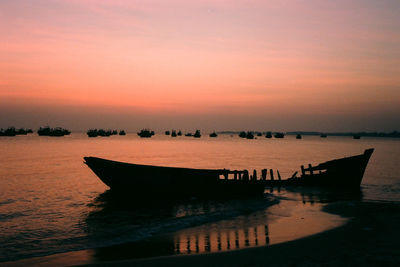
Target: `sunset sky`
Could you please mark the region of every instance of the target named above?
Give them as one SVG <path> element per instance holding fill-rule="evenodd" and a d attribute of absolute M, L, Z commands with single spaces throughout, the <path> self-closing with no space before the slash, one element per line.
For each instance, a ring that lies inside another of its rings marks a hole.
<path fill-rule="evenodd" d="M 160 130 L 172 128 L 214 130 L 266 130 L 367 131 L 385 131 L 400 130 L 400 1 L 370 0 L 351 1 L 347 0 L 296 1 L 170 0 L 114 1 L 102 0 L 0 0 L 0 128 L 11 126 L 37 128 L 41 125 L 61 126 L 76 130 L 85 130 L 92 127 L 138 129 L 145 127 Z"/>

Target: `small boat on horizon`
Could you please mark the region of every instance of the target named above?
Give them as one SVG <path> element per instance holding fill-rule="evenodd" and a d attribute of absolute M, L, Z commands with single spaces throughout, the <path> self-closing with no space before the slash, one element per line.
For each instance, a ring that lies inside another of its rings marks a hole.
<path fill-rule="evenodd" d="M 33 133 L 32 129 L 25 129 L 23 128 L 17 129 L 14 127 L 9 127 L 5 130 L 1 128 L 0 131 L 0 136 L 6 136 L 10 137 L 18 135 L 27 135 L 29 133 Z"/>
<path fill-rule="evenodd" d="M 302 139 L 302 138 L 301 134 L 297 134 L 296 137 L 296 139 Z"/>
<path fill-rule="evenodd" d="M 246 135 L 246 139 L 254 139 L 254 135 L 253 132 L 249 131 L 248 131 Z"/>
<path fill-rule="evenodd" d="M 139 137 L 140 136 L 142 138 L 151 138 L 154 134 L 155 136 L 155 132 L 148 129 L 142 129 L 141 131 L 137 133 Z"/>
<path fill-rule="evenodd" d="M 61 137 L 66 135 L 70 135 L 71 132 L 70 131 L 66 129 L 61 127 L 51 128 L 48 126 L 44 126 L 46 127 L 40 127 L 38 131 L 37 132 L 39 136 L 44 136 Z"/>
<path fill-rule="evenodd" d="M 195 134 L 192 136 L 195 138 L 200 138 L 201 136 L 200 130 L 196 130 Z"/>
<path fill-rule="evenodd" d="M 274 135 L 275 138 L 284 138 L 285 134 L 281 132 L 276 132 Z"/>
<path fill-rule="evenodd" d="M 219 136 L 218 135 L 215 131 L 211 133 L 210 132 L 209 137 L 213 137 L 212 138 Z"/>

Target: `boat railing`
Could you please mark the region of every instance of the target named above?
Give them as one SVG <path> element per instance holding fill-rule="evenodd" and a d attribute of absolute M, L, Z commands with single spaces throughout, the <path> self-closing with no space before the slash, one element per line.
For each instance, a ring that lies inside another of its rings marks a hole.
<path fill-rule="evenodd" d="M 273 169 L 267 170 L 269 169 L 262 169 L 261 172 L 261 176 L 257 176 L 257 171 L 253 169 L 253 173 L 250 175 L 248 170 L 234 170 L 224 169 L 219 171 L 219 179 L 222 180 L 253 181 L 266 181 L 268 178 L 268 171 L 269 173 L 269 179 L 271 180 L 275 180 L 274 174 L 274 170 Z M 277 179 L 277 180 L 281 181 L 281 176 L 279 170 L 276 171 Z"/>

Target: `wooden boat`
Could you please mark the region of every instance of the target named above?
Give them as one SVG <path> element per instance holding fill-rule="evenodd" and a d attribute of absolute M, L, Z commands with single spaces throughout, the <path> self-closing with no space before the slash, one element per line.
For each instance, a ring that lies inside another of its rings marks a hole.
<path fill-rule="evenodd" d="M 328 161 L 312 167 L 310 163 L 307 169 L 301 166 L 301 176 L 296 178 L 297 172 L 295 172 L 291 178 L 284 180 L 267 180 L 263 183 L 268 186 L 283 186 L 287 185 L 316 186 L 331 187 L 347 189 L 359 189 L 362 181 L 363 176 L 369 160 L 374 150 L 373 148 L 365 150 L 364 154 Z"/>
<path fill-rule="evenodd" d="M 248 179 L 238 180 L 227 179 L 228 175 L 231 171 L 224 169 L 199 169 L 167 167 L 133 164 L 115 161 L 94 157 L 84 157 L 85 163 L 103 182 L 113 190 L 127 190 L 129 193 L 138 197 L 164 197 L 171 198 L 194 197 L 207 198 L 256 196 L 263 194 L 265 186 L 261 183 L 255 182 Z"/>
<path fill-rule="evenodd" d="M 277 170 L 278 179 L 273 179 L 273 171 L 270 169 L 271 179 L 267 179 L 267 169 L 262 170 L 262 176 L 259 180 L 255 170 L 250 178 L 247 169 L 242 171 L 223 169 L 198 169 L 154 166 L 125 163 L 94 157 L 84 157 L 85 163 L 103 182 L 113 190 L 120 191 L 127 191 L 135 197 L 147 197 L 154 198 L 163 197 L 167 198 L 200 197 L 210 198 L 221 197 L 245 197 L 262 195 L 266 186 L 314 186 L 331 187 L 345 189 L 359 189 L 366 167 L 374 149 L 368 149 L 362 154 L 325 162 L 313 167 L 310 163 L 308 168 L 301 167 L 302 175 L 296 178 L 297 171 L 290 179 L 282 180 Z M 234 174 L 230 179 L 229 174 Z"/>

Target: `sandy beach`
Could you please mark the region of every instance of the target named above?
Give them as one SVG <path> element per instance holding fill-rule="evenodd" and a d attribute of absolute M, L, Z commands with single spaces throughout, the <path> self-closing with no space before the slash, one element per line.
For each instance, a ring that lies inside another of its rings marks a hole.
<path fill-rule="evenodd" d="M 266 247 L 259 247 L 228 252 L 183 256 L 175 256 L 121 261 L 99 262 L 92 265 L 99 266 L 219 266 L 339 266 L 399 266 L 400 262 L 399 244 L 400 236 L 400 205 L 392 203 L 350 202 L 335 202 L 325 206 L 324 210 L 350 219 L 344 226 L 305 238 L 293 241 Z"/>
<path fill-rule="evenodd" d="M 323 206 L 324 213 L 340 216 L 347 219 L 346 223 L 341 226 L 309 236 L 291 241 L 267 246 L 261 246 L 224 252 L 171 256 L 151 256 L 152 250 L 160 249 L 163 240 L 142 243 L 134 245 L 126 244 L 98 249 L 78 251 L 22 260 L 14 262 L 1 263 L 5 266 L 133 266 L 339 266 L 399 266 L 400 262 L 399 244 L 400 236 L 400 203 L 353 201 L 337 201 Z M 129 255 L 144 253 L 142 259 L 129 259 Z"/>

